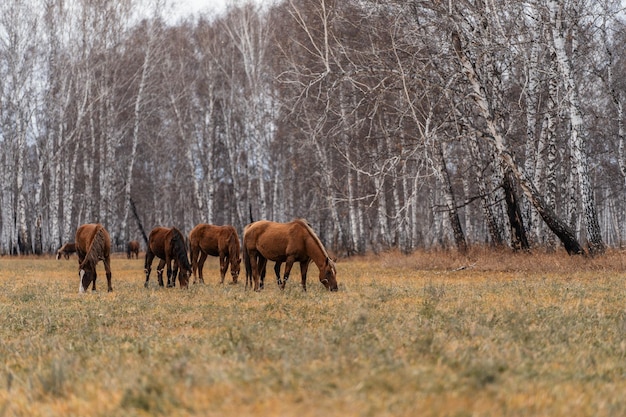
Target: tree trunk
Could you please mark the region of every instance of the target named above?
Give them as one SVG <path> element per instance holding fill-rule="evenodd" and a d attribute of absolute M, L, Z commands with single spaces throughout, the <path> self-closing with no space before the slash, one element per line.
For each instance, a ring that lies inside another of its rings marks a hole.
<path fill-rule="evenodd" d="M 555 213 L 548 207 L 537 191 L 533 183 L 521 171 L 504 145 L 504 140 L 496 124 L 491 107 L 484 88 L 473 64 L 464 50 L 459 36 L 455 31 L 452 35 L 452 40 L 455 52 L 462 66 L 463 71 L 471 85 L 474 93 L 473 97 L 487 125 L 489 132 L 493 139 L 498 155 L 506 166 L 511 170 L 520 183 L 527 197 L 541 216 L 550 229 L 557 235 L 570 255 L 575 254 L 583 254 L 584 252 L 571 228 L 557 217 Z"/>
<path fill-rule="evenodd" d="M 589 177 L 586 145 L 587 135 L 584 129 L 578 93 L 571 69 L 571 64 L 566 49 L 565 32 L 564 34 L 562 9 L 556 0 L 549 0 L 548 4 L 552 26 L 553 42 L 557 58 L 558 66 L 565 85 L 569 101 L 568 107 L 571 125 L 570 140 L 572 155 L 575 160 L 582 207 L 590 253 L 591 255 L 600 254 L 605 251 L 605 246 L 602 240 L 591 182 Z"/>
<path fill-rule="evenodd" d="M 516 191 L 515 190 L 515 181 L 511 171 L 507 170 L 504 174 L 503 181 L 503 186 L 505 193 L 505 197 L 509 222 L 511 229 L 511 242 L 513 250 L 522 250 L 526 251 L 530 249 L 530 246 L 527 238 L 520 206 Z"/>
<path fill-rule="evenodd" d="M 455 198 L 448 170 L 446 166 L 446 158 L 445 158 L 443 145 L 440 140 L 436 140 L 434 152 L 434 161 L 436 162 L 439 174 L 439 178 L 442 185 L 441 189 L 443 193 L 451 229 L 457 250 L 463 254 L 467 253 L 468 248 L 457 210 Z"/>
<path fill-rule="evenodd" d="M 486 181 L 481 168 L 476 161 L 481 161 L 480 151 L 476 134 L 471 133 L 468 138 L 468 146 L 470 154 L 470 163 L 473 169 L 473 172 L 481 199 L 481 203 L 490 239 L 491 245 L 495 247 L 501 247 L 504 243 L 501 230 L 493 211 L 494 200 L 491 196 L 492 194 L 488 189 Z"/>

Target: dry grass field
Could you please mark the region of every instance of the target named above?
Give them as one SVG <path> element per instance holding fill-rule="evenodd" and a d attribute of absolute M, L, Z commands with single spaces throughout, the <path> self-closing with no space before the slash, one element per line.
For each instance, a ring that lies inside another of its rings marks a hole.
<path fill-rule="evenodd" d="M 598 259 L 571 258 L 561 253 L 546 256 L 475 251 L 468 257 L 447 253 L 420 253 L 409 256 L 393 253 L 339 261 L 338 266 L 339 293 L 327 293 L 317 279 L 317 267 L 311 265 L 309 291 L 301 292 L 297 266 L 285 291 L 281 292 L 272 278 L 260 294 L 245 290 L 243 285 L 220 285 L 216 258 L 205 265 L 205 283 L 186 290 L 157 288 L 154 271 L 149 290 L 143 288 L 143 260 L 128 260 L 120 254 L 112 259 L 114 293 L 107 293 L 103 267 L 99 264 L 99 292 L 79 295 L 76 256 L 69 261 L 46 258 L 0 258 L 0 416 L 460 416 L 613 416 L 626 414 L 626 256 L 616 251 Z"/>

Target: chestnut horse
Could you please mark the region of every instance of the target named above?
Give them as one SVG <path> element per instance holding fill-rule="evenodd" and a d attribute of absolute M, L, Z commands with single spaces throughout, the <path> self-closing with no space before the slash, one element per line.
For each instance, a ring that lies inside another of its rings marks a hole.
<path fill-rule="evenodd" d="M 264 272 L 267 260 L 271 260 L 280 263 L 285 263 L 284 277 L 282 281 L 278 278 L 279 286 L 284 289 L 294 262 L 300 262 L 302 288 L 306 291 L 306 276 L 309 263 L 313 261 L 319 269 L 319 280 L 329 291 L 338 291 L 335 262 L 330 258 L 325 248 L 315 233 L 305 220 L 298 219 L 288 223 L 277 223 L 269 221 L 258 221 L 250 224 L 244 229 L 243 246 L 244 257 L 247 279 L 252 276 L 255 291 L 260 291 L 260 279 Z"/>
<path fill-rule="evenodd" d="M 181 274 L 179 277 L 179 283 L 181 287 L 187 287 L 191 271 L 191 265 L 189 264 L 185 239 L 182 233 L 176 228 L 155 227 L 150 233 L 147 248 L 145 259 L 145 267 L 146 279 L 144 285 L 147 289 L 148 285 L 152 263 L 155 256 L 161 259 L 157 268 L 157 274 L 159 286 L 163 286 L 163 268 L 167 264 L 167 287 L 174 287 L 179 267 L 181 268 Z M 174 265 L 172 269 L 172 261 Z"/>
<path fill-rule="evenodd" d="M 127 259 L 131 259 L 134 253 L 135 258 L 138 259 L 139 252 L 140 246 L 139 242 L 137 240 L 133 240 L 127 243 Z"/>
<path fill-rule="evenodd" d="M 194 277 L 194 285 L 196 282 L 196 275 L 199 275 L 200 283 L 204 283 L 203 276 L 203 266 L 208 255 L 215 256 L 219 256 L 220 266 L 220 274 L 221 278 L 220 283 L 224 283 L 226 271 L 227 271 L 229 262 L 233 285 L 237 283 L 241 262 L 239 238 L 234 227 L 229 225 L 220 226 L 208 224 L 199 224 L 189 233 L 191 265 Z"/>
<path fill-rule="evenodd" d="M 71 254 L 76 252 L 76 247 L 75 243 L 71 242 L 68 242 L 59 248 L 56 255 L 56 259 L 59 260 L 63 255 L 67 261 L 69 259 Z"/>
<path fill-rule="evenodd" d="M 77 229 L 75 237 L 76 247 L 76 251 L 78 255 L 80 284 L 78 292 L 83 293 L 88 288 L 90 283 L 92 283 L 92 291 L 96 291 L 96 283 L 97 273 L 96 269 L 97 263 L 101 260 L 103 261 L 107 279 L 108 292 L 112 292 L 111 277 L 110 258 L 111 244 L 110 235 L 101 224 L 84 224 Z"/>

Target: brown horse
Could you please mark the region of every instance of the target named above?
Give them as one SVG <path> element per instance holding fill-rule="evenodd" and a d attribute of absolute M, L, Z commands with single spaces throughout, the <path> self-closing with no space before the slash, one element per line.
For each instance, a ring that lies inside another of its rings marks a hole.
<path fill-rule="evenodd" d="M 131 259 L 134 253 L 135 258 L 138 259 L 139 252 L 140 246 L 139 242 L 137 240 L 133 240 L 127 243 L 127 259 Z"/>
<path fill-rule="evenodd" d="M 74 242 L 68 242 L 59 248 L 56 255 L 56 259 L 59 260 L 63 255 L 67 261 L 70 257 L 70 255 L 76 252 L 76 246 Z"/>
<path fill-rule="evenodd" d="M 179 267 L 181 268 L 181 274 L 179 277 L 179 283 L 181 287 L 187 287 L 191 271 L 191 265 L 189 264 L 185 239 L 182 233 L 176 228 L 155 227 L 150 234 L 145 259 L 145 267 L 146 279 L 144 285 L 147 289 L 153 260 L 155 256 L 161 259 L 157 268 L 157 274 L 159 286 L 163 286 L 163 268 L 167 264 L 167 287 L 174 287 Z M 172 261 L 174 265 L 172 269 Z"/>
<path fill-rule="evenodd" d="M 83 293 L 88 288 L 90 283 L 93 283 L 92 287 L 92 291 L 96 291 L 96 283 L 97 273 L 96 269 L 97 263 L 101 260 L 103 261 L 106 273 L 108 288 L 108 292 L 112 292 L 111 278 L 110 259 L 111 243 L 109 234 L 101 224 L 84 224 L 77 229 L 75 237 L 76 247 L 76 251 L 78 255 L 80 284 L 78 292 Z"/>
<path fill-rule="evenodd" d="M 313 261 L 320 271 L 319 280 L 329 291 L 338 291 L 335 262 L 330 258 L 325 248 L 315 233 L 305 220 L 298 219 L 288 223 L 278 223 L 267 221 L 258 221 L 247 226 L 244 231 L 243 243 L 244 259 L 246 267 L 247 281 L 250 276 L 254 281 L 254 291 L 260 291 L 260 280 L 268 259 L 280 263 L 285 263 L 284 277 L 282 282 L 278 279 L 280 287 L 284 289 L 294 262 L 300 262 L 302 286 L 306 292 L 306 276 L 309 263 Z"/>
<path fill-rule="evenodd" d="M 204 284 L 203 275 L 203 266 L 208 255 L 215 256 L 219 256 L 220 266 L 220 274 L 221 278 L 220 283 L 224 283 L 226 273 L 229 262 L 233 285 L 237 283 L 241 262 L 239 238 L 234 227 L 229 225 L 221 226 L 206 224 L 199 224 L 189 233 L 191 265 L 194 277 L 194 285 L 196 282 L 196 276 L 198 273 L 200 282 Z"/>

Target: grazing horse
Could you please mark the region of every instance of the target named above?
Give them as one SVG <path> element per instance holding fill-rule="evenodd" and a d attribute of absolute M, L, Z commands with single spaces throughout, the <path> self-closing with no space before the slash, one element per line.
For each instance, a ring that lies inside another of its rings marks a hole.
<path fill-rule="evenodd" d="M 59 248 L 56 255 L 56 259 L 59 260 L 63 255 L 67 261 L 69 259 L 71 254 L 76 252 L 76 247 L 75 243 L 71 242 L 68 242 Z"/>
<path fill-rule="evenodd" d="M 101 224 L 84 224 L 77 229 L 75 237 L 76 247 L 76 251 L 78 255 L 80 284 L 79 291 L 81 294 L 88 288 L 90 283 L 93 283 L 92 287 L 92 291 L 96 291 L 96 283 L 97 273 L 96 269 L 97 263 L 101 260 L 103 261 L 107 279 L 108 292 L 112 292 L 110 261 L 111 242 L 109 234 Z"/>
<path fill-rule="evenodd" d="M 285 263 L 284 277 L 282 281 L 278 278 L 279 286 L 284 289 L 294 262 L 300 262 L 302 288 L 306 291 L 306 276 L 309 263 L 313 261 L 319 269 L 319 280 L 329 291 L 338 291 L 335 262 L 330 258 L 325 248 L 315 233 L 305 220 L 298 219 L 288 223 L 278 223 L 267 221 L 257 221 L 245 227 L 243 241 L 244 260 L 246 268 L 247 279 L 251 276 L 254 281 L 254 291 L 260 291 L 260 281 L 268 259 L 280 263 Z"/>
<path fill-rule="evenodd" d="M 167 287 L 174 287 L 179 267 L 181 268 L 181 274 L 179 277 L 179 283 L 181 287 L 187 287 L 191 271 L 191 265 L 189 264 L 185 239 L 182 233 L 176 228 L 155 227 L 151 232 L 149 236 L 145 260 L 145 267 L 146 279 L 144 285 L 147 289 L 153 260 L 155 256 L 161 259 L 157 268 L 157 274 L 159 286 L 163 286 L 163 268 L 167 264 Z M 172 262 L 175 264 L 172 269 Z"/>
<path fill-rule="evenodd" d="M 215 256 L 219 256 L 220 266 L 220 274 L 221 278 L 220 283 L 224 283 L 226 271 L 230 262 L 230 270 L 232 277 L 232 283 L 236 285 L 240 269 L 241 258 L 240 253 L 240 243 L 235 228 L 229 225 L 221 226 L 206 224 L 198 224 L 189 234 L 191 264 L 194 277 L 194 285 L 196 282 L 196 276 L 198 273 L 200 282 L 204 284 L 203 275 L 203 266 L 208 255 Z"/>
<path fill-rule="evenodd" d="M 137 240 L 133 240 L 127 243 L 127 257 L 128 259 L 132 259 L 133 253 L 136 259 L 138 259 L 138 258 L 140 246 L 139 242 Z"/>

